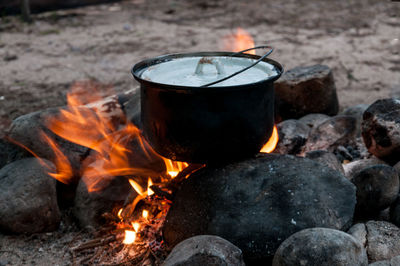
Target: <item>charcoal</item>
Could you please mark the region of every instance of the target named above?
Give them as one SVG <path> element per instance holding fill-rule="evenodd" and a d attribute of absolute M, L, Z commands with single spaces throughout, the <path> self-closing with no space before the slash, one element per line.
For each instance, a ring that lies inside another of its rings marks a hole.
<path fill-rule="evenodd" d="M 400 99 L 389 98 L 376 101 L 364 112 L 362 126 L 362 135 L 365 144 L 369 152 L 373 154 L 377 157 L 391 164 L 394 164 L 400 161 Z"/>
<path fill-rule="evenodd" d="M 56 185 L 56 181 L 48 175 L 48 171 L 53 172 L 55 171 L 54 165 L 50 162 L 46 160 L 42 160 L 49 168 L 45 168 L 36 158 L 27 158 L 13 162 L 7 165 L 0 170 L 0 227 L 4 232 L 25 233 L 36 233 L 56 230 L 60 222 L 60 212 L 57 204 Z"/>
<path fill-rule="evenodd" d="M 196 172 L 188 179 L 184 181 L 180 190 L 176 193 L 173 204 L 168 214 L 164 228 L 163 234 L 167 244 L 172 247 L 185 239 L 195 235 L 208 234 L 221 236 L 240 248 L 243 252 L 246 263 L 256 263 L 270 260 L 281 242 L 292 234 L 306 228 L 318 226 L 346 230 L 351 226 L 355 204 L 355 186 L 340 173 L 312 160 L 288 155 L 269 154 L 217 168 L 205 168 Z"/>
<path fill-rule="evenodd" d="M 400 256 L 396 256 L 389 260 L 379 261 L 369 264 L 371 266 L 399 266 L 400 264 Z"/>
<path fill-rule="evenodd" d="M 128 179 L 124 177 L 107 178 L 103 178 L 100 182 L 104 183 L 101 190 L 89 192 L 87 183 L 91 182 L 90 178 L 83 177 L 80 181 L 76 190 L 75 205 L 73 208 L 73 213 L 82 228 L 87 228 L 94 229 L 104 225 L 106 221 L 103 217 L 103 214 L 107 212 L 109 213 L 114 210 L 117 214 L 118 209 L 122 207 L 125 200 L 129 193 L 133 190 L 129 183 Z"/>
<path fill-rule="evenodd" d="M 330 115 L 337 115 L 339 107 L 335 84 L 332 72 L 328 66 L 322 65 L 312 65 L 314 66 L 301 67 L 297 67 L 287 71 L 282 76 L 274 85 L 276 94 L 276 104 L 277 114 L 282 120 L 291 119 L 297 119 L 305 115 L 312 113 L 320 113 Z"/>
<path fill-rule="evenodd" d="M 382 261 L 383 260 L 388 260 L 400 255 L 400 228 L 388 222 L 384 221 L 369 221 L 366 223 L 367 233 L 367 251 L 370 262 Z"/>
<path fill-rule="evenodd" d="M 311 128 L 315 128 L 326 120 L 330 118 L 330 116 L 323 114 L 316 113 L 312 113 L 304 116 L 299 119 L 299 120 L 307 125 Z"/>
<path fill-rule="evenodd" d="M 241 250 L 230 242 L 218 236 L 204 235 L 201 235 L 192 237 L 181 242 L 176 246 L 174 248 L 164 262 L 162 266 L 178 266 L 189 265 L 193 266 L 218 265 L 231 265 L 244 266 Z"/>
<path fill-rule="evenodd" d="M 345 176 L 350 180 L 352 180 L 356 174 L 357 174 L 364 169 L 368 167 L 373 166 L 379 164 L 385 164 L 384 162 L 375 157 L 372 157 L 372 158 L 353 161 L 349 163 L 343 165 Z"/>
<path fill-rule="evenodd" d="M 367 232 L 366 227 L 364 223 L 357 223 L 350 228 L 347 233 L 351 235 L 356 239 L 357 239 L 359 243 L 361 243 L 363 247 L 365 247 L 367 243 Z"/>
<path fill-rule="evenodd" d="M 24 158 L 32 157 L 34 156 L 24 149 L 4 139 L 0 139 L 0 169 L 7 164 Z"/>
<path fill-rule="evenodd" d="M 8 151 L 7 153 L 8 144 L 5 140 L 1 139 L 0 140 L 0 169 L 8 163 Z"/>
<path fill-rule="evenodd" d="M 314 150 L 327 150 L 333 153 L 340 146 L 346 146 L 355 142 L 356 126 L 356 118 L 349 116 L 335 116 L 325 121 L 315 128 L 312 129 L 303 150 L 306 152 Z"/>
<path fill-rule="evenodd" d="M 281 244 L 274 257 L 273 266 L 313 265 L 347 266 L 368 266 L 368 260 L 366 252 L 363 246 L 353 237 L 347 233 L 332 229 L 326 228 L 312 228 L 303 230 L 292 235 Z"/>
<path fill-rule="evenodd" d="M 355 177 L 351 180 L 357 188 L 357 199 L 356 212 L 361 216 L 374 215 L 380 211 L 390 206 L 396 199 L 399 192 L 399 178 L 397 172 L 392 167 L 385 165 L 376 165 L 364 169 L 354 176 Z"/>
<path fill-rule="evenodd" d="M 277 125 L 278 132 L 279 136 L 279 141 L 275 150 L 275 153 L 286 154 L 296 154 L 300 152 L 302 147 L 305 143 L 308 137 L 310 129 L 307 125 L 298 120 L 290 119 L 282 122 Z"/>
<path fill-rule="evenodd" d="M 315 151 L 306 152 L 305 157 L 319 162 L 333 169 L 338 171 L 344 175 L 345 173 L 343 167 L 341 163 L 333 153 L 323 150 L 317 150 Z"/>

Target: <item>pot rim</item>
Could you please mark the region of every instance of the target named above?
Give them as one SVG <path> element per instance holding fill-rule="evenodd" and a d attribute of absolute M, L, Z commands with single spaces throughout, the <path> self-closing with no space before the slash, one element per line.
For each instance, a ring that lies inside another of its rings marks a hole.
<path fill-rule="evenodd" d="M 152 58 L 143 60 L 137 63 L 132 67 L 131 72 L 133 76 L 140 84 L 147 83 L 158 88 L 173 91 L 189 92 L 190 91 L 198 91 L 217 92 L 235 90 L 241 90 L 246 89 L 250 86 L 261 84 L 267 82 L 273 82 L 278 79 L 283 74 L 284 70 L 281 64 L 274 60 L 266 58 L 262 61 L 270 64 L 274 66 L 276 71 L 277 71 L 277 75 L 272 76 L 262 80 L 255 82 L 238 85 L 228 86 L 214 86 L 208 87 L 175 85 L 155 82 L 151 81 L 141 78 L 142 73 L 149 67 L 155 65 L 175 59 L 189 57 L 222 56 L 247 58 L 256 60 L 262 57 L 258 55 L 246 54 L 237 54 L 233 56 L 234 52 L 209 51 L 211 52 L 178 53 L 162 55 L 157 57 Z"/>

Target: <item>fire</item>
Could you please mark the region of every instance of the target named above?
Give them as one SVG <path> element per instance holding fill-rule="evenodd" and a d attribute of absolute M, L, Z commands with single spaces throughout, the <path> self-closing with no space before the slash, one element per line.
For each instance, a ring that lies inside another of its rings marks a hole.
<path fill-rule="evenodd" d="M 231 34 L 227 35 L 223 38 L 223 49 L 227 51 L 239 52 L 240 51 L 254 47 L 254 41 L 250 34 L 246 31 L 240 27 L 236 29 L 236 33 Z M 252 50 L 247 52 L 247 53 L 251 54 L 255 54 L 255 50 Z"/>
<path fill-rule="evenodd" d="M 265 153 L 271 153 L 276 147 L 279 140 L 279 138 L 277 128 L 278 127 L 274 126 L 272 134 L 270 138 L 266 144 L 264 145 L 260 151 L 260 152 Z"/>
<path fill-rule="evenodd" d="M 162 159 L 164 160 L 166 168 L 167 168 L 167 172 L 171 178 L 173 178 L 177 176 L 179 172 L 181 172 L 184 168 L 188 167 L 189 164 L 184 162 L 174 161 L 171 160 L 163 157 Z"/>
<path fill-rule="evenodd" d="M 124 237 L 123 243 L 129 245 L 129 244 L 133 244 L 135 242 L 136 238 L 136 232 L 131 230 L 125 230 L 125 239 Z"/>

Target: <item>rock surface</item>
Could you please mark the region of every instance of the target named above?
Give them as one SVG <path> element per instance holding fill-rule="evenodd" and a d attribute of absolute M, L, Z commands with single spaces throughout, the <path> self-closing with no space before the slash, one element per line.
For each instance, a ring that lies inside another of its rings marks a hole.
<path fill-rule="evenodd" d="M 339 107 L 333 75 L 331 70 L 328 66 L 322 65 L 312 65 L 314 66 L 301 67 L 297 67 L 287 71 L 281 77 L 274 85 L 275 89 L 277 114 L 284 120 L 293 118 L 296 119 L 311 113 L 321 113 L 329 115 L 336 115 L 338 111 Z"/>
<path fill-rule="evenodd" d="M 399 191 L 399 178 L 397 172 L 392 167 L 385 165 L 376 165 L 364 169 L 357 174 L 355 176 L 352 180 L 353 184 L 357 187 L 357 200 L 356 211 L 361 215 L 365 215 L 379 213 L 379 211 L 389 207 L 397 198 Z"/>
<path fill-rule="evenodd" d="M 124 103 L 123 106 L 124 114 L 125 112 L 128 121 L 130 121 L 135 125 L 140 128 L 141 128 L 141 110 L 140 93 L 140 89 L 136 87 L 130 95 L 129 100 Z"/>
<path fill-rule="evenodd" d="M 127 178 L 121 177 L 117 177 L 110 179 L 103 179 L 101 182 L 105 183 L 102 190 L 89 192 L 88 189 L 91 180 L 85 177 L 83 177 L 80 181 L 76 190 L 75 205 L 73 209 L 73 213 L 82 228 L 96 228 L 104 224 L 105 220 L 102 216 L 104 213 L 113 211 L 113 210 L 121 208 L 126 198 L 132 190 L 132 188 Z"/>
<path fill-rule="evenodd" d="M 348 229 L 351 225 L 355 204 L 355 187 L 342 175 L 338 172 L 309 159 L 285 155 L 269 154 L 215 169 L 207 168 L 198 171 L 184 182 L 174 198 L 174 203 L 169 211 L 163 233 L 165 239 L 168 245 L 172 247 L 185 239 L 195 235 L 208 234 L 221 236 L 240 248 L 243 252 L 245 260 L 252 262 L 259 260 L 263 261 L 271 259 L 279 244 L 293 233 L 309 227 L 327 227 L 344 230 Z"/>
<path fill-rule="evenodd" d="M 57 204 L 56 185 L 56 180 L 50 177 L 47 173 L 48 171 L 55 172 L 54 166 L 50 161 L 42 160 L 49 166 L 46 168 L 40 164 L 38 159 L 34 158 L 28 158 L 16 161 L 7 165 L 0 170 L 0 228 L 6 232 L 25 233 L 35 233 L 57 230 L 60 220 L 60 212 Z"/>
<path fill-rule="evenodd" d="M 24 115 L 19 117 L 13 121 L 8 133 L 8 137 L 29 148 L 40 157 L 47 159 L 51 161 L 54 160 L 54 152 L 48 142 L 43 138 L 42 133 L 43 132 L 55 141 L 64 155 L 68 158 L 74 170 L 79 170 L 81 160 L 87 155 L 88 148 L 72 143 L 62 138 L 57 136 L 48 129 L 47 130 L 46 123 L 48 117 L 59 115 L 59 108 L 50 108 L 45 110 Z"/>
<path fill-rule="evenodd" d="M 323 114 L 317 113 L 313 113 L 304 116 L 299 119 L 298 120 L 309 126 L 311 128 L 315 128 L 326 120 L 331 118 L 330 116 Z"/>
<path fill-rule="evenodd" d="M 277 125 L 278 132 L 279 136 L 279 141 L 275 150 L 274 151 L 275 153 L 286 154 L 298 154 L 301 150 L 302 146 L 304 145 L 307 140 L 310 129 L 307 125 L 298 120 L 290 119 L 282 122 Z"/>
<path fill-rule="evenodd" d="M 221 266 L 226 265 L 245 266 L 242 256 L 242 253 L 240 249 L 221 237 L 208 235 L 200 235 L 189 238 L 176 245 L 164 262 L 162 266 L 179 266 L 188 265 L 192 266 L 221 265 Z"/>
<path fill-rule="evenodd" d="M 400 264 L 400 256 L 397 256 L 389 260 L 379 261 L 375 262 L 371 264 L 368 265 L 373 266 L 399 266 Z"/>
<path fill-rule="evenodd" d="M 397 197 L 396 201 L 394 202 L 390 208 L 390 218 L 391 222 L 395 224 L 396 226 L 400 227 L 400 193 Z"/>
<path fill-rule="evenodd" d="M 359 223 L 354 225 L 348 230 L 348 234 L 350 234 L 351 235 L 361 243 L 363 247 L 365 247 L 367 243 L 367 232 L 365 224 L 361 223 Z"/>
<path fill-rule="evenodd" d="M 325 228 L 311 228 L 303 230 L 292 235 L 281 244 L 276 253 L 273 260 L 273 266 L 313 265 L 318 266 L 322 265 L 339 266 L 368 266 L 368 260 L 366 252 L 363 246 L 352 236 L 341 231 Z"/>
<path fill-rule="evenodd" d="M 358 160 L 343 165 L 344 170 L 345 172 L 345 176 L 350 180 L 352 180 L 354 177 L 356 175 L 361 171 L 366 168 L 379 164 L 384 164 L 384 162 L 380 160 L 375 157 L 371 158 Z"/>
<path fill-rule="evenodd" d="M 367 233 L 367 251 L 370 262 L 380 261 L 383 260 L 387 260 L 400 255 L 400 229 L 394 225 L 388 222 L 382 221 L 370 221 L 366 223 Z"/>
<path fill-rule="evenodd" d="M 338 171 L 344 175 L 345 173 L 343 167 L 341 163 L 333 153 L 323 150 L 316 150 L 314 151 L 310 151 L 305 154 L 306 158 L 317 161 L 333 169 Z"/>
<path fill-rule="evenodd" d="M 312 129 L 309 135 L 308 141 L 306 143 L 303 150 L 306 152 L 314 150 L 327 150 L 333 153 L 337 147 L 342 145 L 346 145 L 353 142 L 355 138 L 356 130 L 356 118 L 349 116 L 335 116 L 325 121 L 315 128 Z"/>
<path fill-rule="evenodd" d="M 386 161 L 391 164 L 394 164 L 400 161 L 400 100 L 398 99 L 391 98 L 379 100 L 374 103 L 364 112 L 362 126 L 362 135 L 366 146 L 369 152 L 381 159 Z"/>
<path fill-rule="evenodd" d="M 345 109 L 341 114 L 343 115 L 352 116 L 356 118 L 357 122 L 357 136 L 361 136 L 361 125 L 363 118 L 363 114 L 365 111 L 369 106 L 370 105 L 364 104 L 359 104 L 357 105 L 351 106 Z"/>

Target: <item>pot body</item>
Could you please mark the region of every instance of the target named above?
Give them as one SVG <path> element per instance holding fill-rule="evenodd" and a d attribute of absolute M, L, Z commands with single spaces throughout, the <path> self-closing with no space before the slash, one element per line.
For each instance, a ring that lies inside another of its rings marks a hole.
<path fill-rule="evenodd" d="M 140 78 L 140 73 L 143 69 L 159 62 L 179 55 L 169 55 L 144 61 L 135 65 L 131 72 L 141 85 L 141 115 L 143 132 L 145 137 L 156 151 L 163 156 L 174 160 L 195 163 L 219 163 L 231 161 L 251 156 L 257 153 L 270 137 L 274 126 L 274 96 L 273 81 L 279 78 L 283 68 L 276 62 L 266 58 L 266 62 L 273 64 L 279 71 L 278 75 L 260 82 L 237 86 L 215 87 L 186 87 L 155 83 Z M 225 55 L 232 53 L 214 52 L 210 54 Z M 259 58 L 248 54 L 239 56 L 254 58 Z M 196 55 L 201 53 L 189 54 Z"/>

